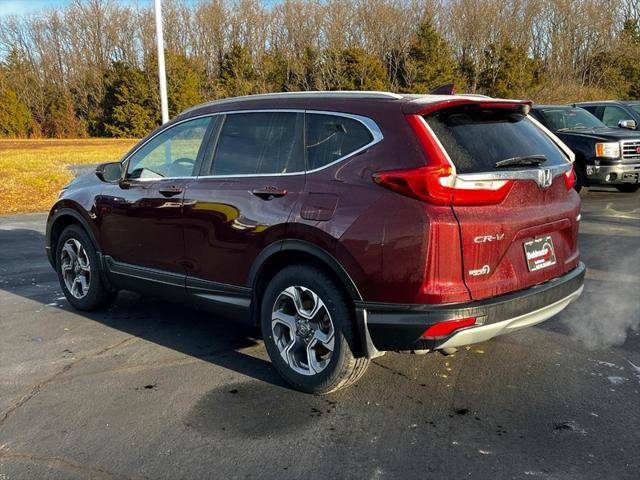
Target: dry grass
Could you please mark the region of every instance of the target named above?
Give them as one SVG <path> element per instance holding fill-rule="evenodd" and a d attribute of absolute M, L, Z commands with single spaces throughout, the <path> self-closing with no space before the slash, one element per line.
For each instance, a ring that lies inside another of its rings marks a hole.
<path fill-rule="evenodd" d="M 130 139 L 80 139 L 78 140 L 0 140 L 0 214 L 47 211 L 55 201 L 60 188 L 71 180 L 74 175 L 69 169 L 69 165 L 90 164 L 119 160 L 137 141 Z"/>

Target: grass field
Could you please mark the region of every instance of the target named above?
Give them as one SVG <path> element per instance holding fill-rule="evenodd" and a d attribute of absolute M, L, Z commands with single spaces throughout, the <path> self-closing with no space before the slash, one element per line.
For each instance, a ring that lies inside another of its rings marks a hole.
<path fill-rule="evenodd" d="M 68 167 L 72 165 L 93 164 L 120 159 L 137 141 L 132 139 L 94 139 L 48 140 L 0 140 L 0 214 L 47 211 L 55 201 L 60 188 L 73 178 L 74 174 Z"/>

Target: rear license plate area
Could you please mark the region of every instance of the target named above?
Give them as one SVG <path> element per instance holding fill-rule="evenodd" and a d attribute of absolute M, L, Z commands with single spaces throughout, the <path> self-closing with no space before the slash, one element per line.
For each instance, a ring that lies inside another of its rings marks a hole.
<path fill-rule="evenodd" d="M 539 237 L 524 243 L 524 248 L 525 258 L 527 262 L 528 270 L 531 272 L 543 269 L 556 264 L 556 257 L 552 237 L 550 235 Z"/>

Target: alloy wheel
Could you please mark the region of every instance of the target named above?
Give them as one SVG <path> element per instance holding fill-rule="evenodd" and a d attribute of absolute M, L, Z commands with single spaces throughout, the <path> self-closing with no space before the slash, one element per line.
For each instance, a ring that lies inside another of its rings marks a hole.
<path fill-rule="evenodd" d="M 65 243 L 61 251 L 61 255 L 60 262 L 62 275 L 66 288 L 75 298 L 80 299 L 84 298 L 87 294 L 90 288 L 91 274 L 89 258 L 85 249 L 79 241 L 74 238 L 70 238 Z"/>
<path fill-rule="evenodd" d="M 273 338 L 282 358 L 291 369 L 300 374 L 310 376 L 322 372 L 330 362 L 335 346 L 335 334 L 334 325 L 327 307 L 319 296 L 310 289 L 300 286 L 290 286 L 280 293 L 274 303 L 271 322 Z"/>

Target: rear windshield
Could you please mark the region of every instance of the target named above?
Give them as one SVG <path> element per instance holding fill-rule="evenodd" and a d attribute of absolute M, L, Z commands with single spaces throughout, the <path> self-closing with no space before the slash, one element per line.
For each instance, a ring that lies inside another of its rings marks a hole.
<path fill-rule="evenodd" d="M 549 137 L 523 115 L 514 111 L 502 109 L 488 110 L 473 105 L 439 111 L 435 114 L 425 117 L 425 119 L 444 147 L 456 167 L 457 173 L 477 173 L 497 170 L 496 163 L 509 159 L 524 158 L 523 164 L 530 158 L 542 158 L 540 166 L 549 167 L 567 163 L 568 159 Z M 518 166 L 517 162 L 505 169 L 533 168 L 531 166 Z"/>

